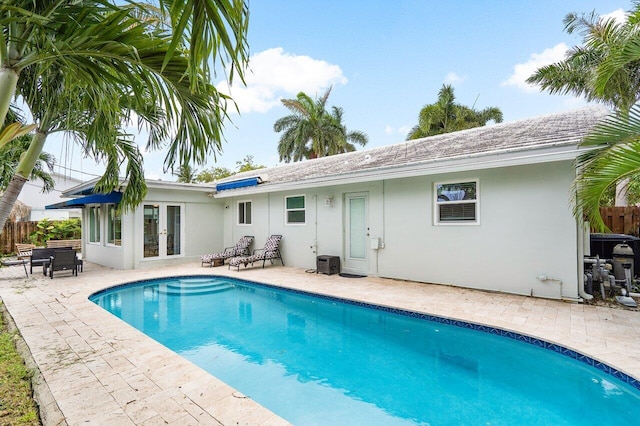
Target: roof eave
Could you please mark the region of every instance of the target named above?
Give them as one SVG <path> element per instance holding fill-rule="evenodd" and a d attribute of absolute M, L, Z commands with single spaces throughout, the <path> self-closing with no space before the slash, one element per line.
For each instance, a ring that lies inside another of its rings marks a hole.
<path fill-rule="evenodd" d="M 460 172 L 534 164 L 574 160 L 582 151 L 574 144 L 549 147 L 543 147 L 535 149 L 490 152 L 486 153 L 455 157 L 444 160 L 440 159 L 420 163 L 385 167 L 295 181 L 279 183 L 267 183 L 249 188 L 222 191 L 215 194 L 213 198 L 228 198 L 241 195 L 246 195 L 302 189 L 308 188 L 361 183 L 371 181 Z"/>
<path fill-rule="evenodd" d="M 156 180 L 145 180 L 148 189 L 168 189 L 173 190 L 178 189 L 188 191 L 194 191 L 210 193 L 215 191 L 215 186 L 207 184 L 195 184 Z M 83 192 L 92 189 L 100 178 L 96 178 L 68 189 L 61 194 L 61 197 L 71 198 L 83 195 Z M 120 183 L 120 187 L 123 188 L 127 186 L 128 181 L 123 179 Z"/>

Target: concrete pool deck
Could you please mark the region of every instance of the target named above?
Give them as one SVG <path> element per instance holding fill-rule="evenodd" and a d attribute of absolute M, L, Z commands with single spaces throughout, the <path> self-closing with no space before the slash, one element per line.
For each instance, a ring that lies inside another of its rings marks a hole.
<path fill-rule="evenodd" d="M 198 424 L 215 425 L 287 425 L 284 420 L 89 301 L 88 296 L 96 291 L 126 282 L 176 275 L 223 275 L 420 312 L 503 328 L 557 343 L 606 363 L 636 378 L 640 378 L 640 311 L 618 309 L 436 285 L 377 278 L 346 278 L 306 273 L 301 269 L 276 266 L 228 271 L 227 267 L 203 268 L 198 260 L 170 266 L 126 271 L 114 270 L 85 262 L 84 271 L 77 277 L 62 273 L 52 280 L 38 272 L 26 278 L 22 266 L 0 268 L 0 298 L 23 339 L 37 372 L 34 382 L 44 425 L 85 424 L 114 425 Z"/>

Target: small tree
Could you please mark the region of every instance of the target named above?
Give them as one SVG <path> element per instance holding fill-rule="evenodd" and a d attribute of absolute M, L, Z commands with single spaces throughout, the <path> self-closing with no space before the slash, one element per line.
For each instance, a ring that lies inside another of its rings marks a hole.
<path fill-rule="evenodd" d="M 214 167 L 216 168 L 206 169 L 197 174 L 194 181 L 201 183 L 210 183 L 217 180 L 225 178 L 234 174 L 232 171 L 224 167 Z"/>
<path fill-rule="evenodd" d="M 260 169 L 265 168 L 265 166 L 263 165 L 258 165 L 254 163 L 254 158 L 252 155 L 248 155 L 241 161 L 236 161 L 236 166 L 237 164 L 238 169 L 237 173 L 240 173 L 248 171 Z"/>

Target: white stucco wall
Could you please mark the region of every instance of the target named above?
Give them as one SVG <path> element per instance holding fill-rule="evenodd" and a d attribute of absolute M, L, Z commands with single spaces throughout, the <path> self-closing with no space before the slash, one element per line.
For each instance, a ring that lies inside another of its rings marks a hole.
<path fill-rule="evenodd" d="M 106 211 L 106 205 L 101 206 L 102 217 L 100 230 L 102 239 L 101 243 L 90 243 L 88 240 L 88 235 L 83 226 L 83 258 L 88 261 L 116 269 L 132 269 L 134 264 L 133 259 L 133 248 L 130 239 L 125 237 L 133 235 L 135 227 L 132 214 L 126 214 L 122 216 L 122 246 L 110 245 L 106 244 L 107 229 L 105 217 Z M 89 219 L 86 209 L 82 209 L 83 213 L 83 223 L 88 225 Z"/>
<path fill-rule="evenodd" d="M 565 161 L 552 163 L 397 179 L 357 184 L 262 194 L 225 199 L 225 229 L 225 245 L 232 245 L 243 235 L 254 235 L 256 240 L 253 248 L 261 248 L 269 234 L 283 234 L 282 252 L 286 265 L 308 269 L 315 268 L 317 254 L 340 256 L 344 267 L 344 194 L 359 192 L 367 194 L 369 203 L 369 232 L 371 238 L 380 238 L 385 247 L 378 250 L 369 249 L 368 274 L 386 277 L 555 298 L 577 298 L 577 233 L 569 202 L 569 190 L 573 177 L 572 162 Z M 435 226 L 433 222 L 434 207 L 433 182 L 460 180 L 479 179 L 479 225 Z M 306 195 L 306 225 L 285 225 L 284 198 L 293 195 Z M 237 221 L 237 204 L 239 200 L 252 202 L 252 226 L 238 226 Z M 540 281 L 540 275 L 563 281 Z M 326 197 L 332 197 L 332 206 L 324 205 Z"/>
<path fill-rule="evenodd" d="M 106 205 L 102 205 L 103 216 L 101 234 L 103 240 L 99 243 L 89 243 L 87 234 L 83 232 L 83 257 L 89 261 L 118 269 L 131 269 L 149 267 L 160 264 L 169 264 L 176 261 L 195 259 L 206 253 L 221 250 L 224 246 L 223 203 L 208 197 L 205 192 L 168 189 L 149 188 L 146 199 L 133 211 L 122 215 L 122 246 L 115 246 L 106 244 Z M 143 205 L 148 204 L 158 204 L 160 203 L 181 205 L 181 214 L 183 249 L 181 254 L 164 259 L 152 258 L 144 258 L 143 253 Z M 89 222 L 85 208 L 84 215 L 85 224 Z"/>
<path fill-rule="evenodd" d="M 555 298 L 564 297 L 577 298 L 577 243 L 576 224 L 569 205 L 569 190 L 573 175 L 571 162 L 513 167 L 452 175 L 431 176 L 387 181 L 385 185 L 385 248 L 380 251 L 379 275 L 397 278 Z M 479 178 L 480 225 L 433 226 L 433 185 L 435 181 Z M 562 281 L 562 287 L 558 281 L 541 282 L 538 278 L 541 274 Z"/>
<path fill-rule="evenodd" d="M 371 182 L 363 184 L 335 186 L 255 195 L 227 199 L 230 213 L 225 218 L 233 230 L 231 240 L 227 241 L 227 245 L 232 245 L 243 235 L 254 235 L 256 239 L 253 248 L 262 248 L 268 236 L 274 234 L 283 235 L 281 250 L 286 265 L 315 270 L 317 255 L 327 255 L 343 257 L 344 246 L 342 229 L 343 225 L 344 195 L 348 193 L 367 193 L 369 200 L 369 222 L 371 236 L 382 235 L 382 217 L 379 213 L 382 209 L 382 182 Z M 306 204 L 305 217 L 305 224 L 285 224 L 285 201 L 286 197 L 304 195 Z M 252 201 L 252 226 L 241 226 L 237 224 L 237 205 L 239 201 Z M 369 253 L 370 261 L 368 274 L 376 275 L 376 252 L 372 249 Z M 332 200 L 331 205 L 326 204 L 327 197 Z"/>

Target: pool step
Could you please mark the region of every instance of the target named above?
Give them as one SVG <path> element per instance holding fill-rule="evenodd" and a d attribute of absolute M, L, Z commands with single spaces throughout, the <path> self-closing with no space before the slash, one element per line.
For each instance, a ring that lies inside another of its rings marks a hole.
<path fill-rule="evenodd" d="M 222 281 L 213 281 L 210 279 L 182 279 L 160 286 L 159 292 L 164 294 L 171 295 L 198 295 L 211 294 L 225 291 L 234 288 L 232 284 Z"/>

